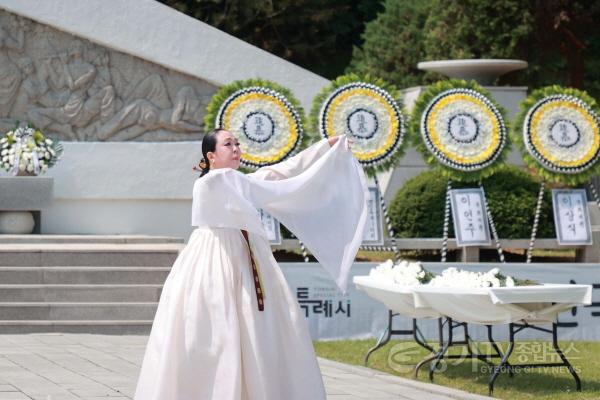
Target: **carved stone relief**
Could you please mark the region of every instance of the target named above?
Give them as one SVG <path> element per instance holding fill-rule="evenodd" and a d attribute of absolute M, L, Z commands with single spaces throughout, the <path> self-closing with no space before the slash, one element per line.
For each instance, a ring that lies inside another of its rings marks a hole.
<path fill-rule="evenodd" d="M 16 121 L 32 123 L 46 134 L 70 141 L 164 141 L 193 140 L 201 138 L 206 105 L 218 87 L 204 81 L 145 61 L 130 55 L 115 51 L 7 12 L 0 9 L 0 134 L 15 126 Z"/>

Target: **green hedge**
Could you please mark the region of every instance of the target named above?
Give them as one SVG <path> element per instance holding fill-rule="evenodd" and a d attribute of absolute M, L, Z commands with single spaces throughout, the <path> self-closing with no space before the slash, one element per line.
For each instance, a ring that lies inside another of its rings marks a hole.
<path fill-rule="evenodd" d="M 404 238 L 415 238 L 442 237 L 445 194 L 447 179 L 434 171 L 426 171 L 408 181 L 397 193 L 389 209 L 390 215 L 396 236 Z M 506 166 L 492 176 L 482 181 L 489 206 L 500 238 L 530 238 L 539 187 L 539 183 L 523 170 L 513 166 Z M 555 238 L 550 192 L 546 189 L 537 237 L 544 238 Z M 477 183 L 467 184 L 453 181 L 453 188 L 475 187 Z M 451 222 L 448 236 L 454 237 L 454 230 Z"/>

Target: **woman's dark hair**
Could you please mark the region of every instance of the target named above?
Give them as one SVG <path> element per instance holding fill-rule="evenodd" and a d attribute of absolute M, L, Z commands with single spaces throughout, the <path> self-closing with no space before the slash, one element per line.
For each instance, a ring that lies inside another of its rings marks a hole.
<path fill-rule="evenodd" d="M 202 154 L 203 158 L 199 163 L 197 167 L 194 167 L 194 170 L 198 170 L 201 172 L 200 177 L 205 176 L 210 170 L 210 166 L 207 155 L 208 152 L 214 152 L 216 148 L 217 140 L 217 134 L 224 129 L 221 128 L 215 128 L 204 136 L 202 140 Z"/>

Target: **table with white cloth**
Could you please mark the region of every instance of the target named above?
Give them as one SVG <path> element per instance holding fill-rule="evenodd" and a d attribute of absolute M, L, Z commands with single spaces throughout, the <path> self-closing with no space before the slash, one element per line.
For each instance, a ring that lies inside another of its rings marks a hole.
<path fill-rule="evenodd" d="M 442 354 L 443 359 L 474 358 L 490 364 L 490 359 L 503 357 L 493 338 L 491 325 L 486 325 L 487 331 L 487 339 L 495 353 L 489 354 L 480 354 L 473 351 L 467 323 L 454 321 L 432 308 L 424 306 L 415 307 L 413 289 L 393 283 L 375 279 L 369 276 L 355 276 L 353 281 L 358 288 L 364 291 L 371 297 L 385 304 L 388 308 L 388 325 L 374 346 L 367 351 L 364 360 L 366 366 L 371 354 L 386 345 L 393 335 L 398 336 L 411 336 L 417 344 L 429 351 L 431 355 L 427 356 L 415 366 L 414 373 L 417 377 L 421 368 L 428 363 L 438 358 L 439 350 L 443 348 L 445 343 L 449 346 L 466 345 L 467 355 L 448 355 L 445 350 Z M 417 319 L 437 319 L 439 342 L 437 351 L 429 345 L 419 329 Z M 402 315 L 412 319 L 412 329 L 393 329 L 393 317 L 397 315 Z M 453 331 L 458 328 L 463 328 L 463 340 L 456 340 Z M 448 329 L 448 341 L 444 342 L 444 335 L 443 330 L 446 325 Z M 430 368 L 429 377 L 433 379 L 434 368 Z"/>
<path fill-rule="evenodd" d="M 431 361 L 429 372 L 431 380 L 438 364 L 442 359 L 450 357 L 445 354 L 450 346 L 458 344 L 466 344 L 470 350 L 468 334 L 463 342 L 453 341 L 452 332 L 458 325 L 475 324 L 488 326 L 489 338 L 496 352 L 500 353 L 491 336 L 491 325 L 509 325 L 509 344 L 507 350 L 502 354 L 500 363 L 493 366 L 493 372 L 489 382 L 489 390 L 492 394 L 495 380 L 502 371 L 512 372 L 516 370 L 543 367 L 566 367 L 576 382 L 577 390 L 581 390 L 581 382 L 576 372 L 558 345 L 556 320 L 559 314 L 578 305 L 588 305 L 592 303 L 592 285 L 558 284 L 547 284 L 531 286 L 476 288 L 436 287 L 425 285 L 407 287 L 368 276 L 357 276 L 353 279 L 357 288 L 364 291 L 371 297 L 384 303 L 390 310 L 414 319 L 443 317 L 448 328 L 446 341 L 440 325 L 440 346 L 433 356 L 429 357 L 418 364 L 416 371 L 426 362 Z M 508 360 L 514 348 L 516 334 L 525 329 L 535 329 L 552 334 L 552 346 L 562 361 L 559 363 L 544 363 L 510 364 Z M 489 357 L 475 357 L 489 363 Z M 550 329 L 540 325 L 551 325 Z"/>

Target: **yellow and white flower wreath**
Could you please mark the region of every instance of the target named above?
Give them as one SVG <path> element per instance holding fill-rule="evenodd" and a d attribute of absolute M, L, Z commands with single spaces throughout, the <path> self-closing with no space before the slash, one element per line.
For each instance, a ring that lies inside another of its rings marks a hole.
<path fill-rule="evenodd" d="M 265 87 L 253 86 L 236 91 L 223 102 L 216 115 L 215 125 L 231 132 L 239 139 L 242 152 L 241 162 L 245 167 L 256 168 L 268 165 L 276 164 L 296 152 L 301 142 L 303 131 L 301 120 L 298 112 L 288 99 L 276 90 Z"/>

